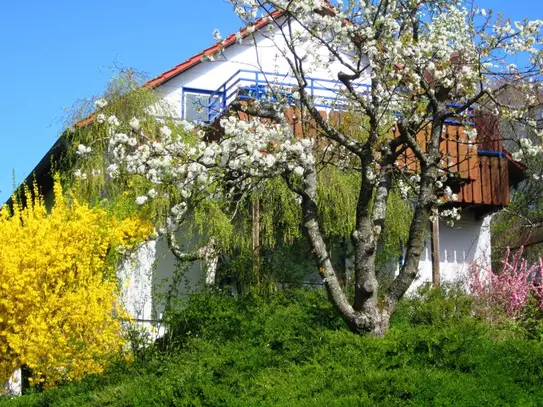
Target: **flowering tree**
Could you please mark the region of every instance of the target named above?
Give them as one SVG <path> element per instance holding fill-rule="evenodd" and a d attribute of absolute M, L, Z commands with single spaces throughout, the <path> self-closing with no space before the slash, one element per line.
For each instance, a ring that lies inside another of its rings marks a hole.
<path fill-rule="evenodd" d="M 55 203 L 49 214 L 42 198 L 27 190 L 24 207 L 14 198 L 13 212 L 6 205 L 0 211 L 0 233 L 2 240 L 0 251 L 0 372 L 1 379 L 7 379 L 16 368 L 26 365 L 33 371 L 33 380 L 49 385 L 80 378 L 85 374 L 101 372 L 108 361 L 122 350 L 124 342 L 121 330 L 121 320 L 125 315 L 121 305 L 117 302 L 118 290 L 115 269 L 118 248 L 129 248 L 139 241 L 148 237 L 152 230 L 149 224 L 132 216 L 119 221 L 100 207 L 91 209 L 85 204 L 64 197 L 58 180 L 54 188 Z"/>
<path fill-rule="evenodd" d="M 112 79 L 107 91 L 94 104 L 95 112 L 89 121 L 89 106 L 77 107 L 72 119 L 77 123 L 64 134 L 69 147 L 59 164 L 66 182 L 77 189 L 78 196 L 90 201 L 105 196 L 111 201 L 131 199 L 147 211 L 180 263 L 201 261 L 206 270 L 205 281 L 208 286 L 214 285 L 217 278 L 235 281 L 239 292 L 274 290 L 275 283 L 298 284 L 312 266 L 310 251 L 301 230 L 301 209 L 298 198 L 283 180 L 281 172 L 271 171 L 243 185 L 237 182 L 240 174 L 237 168 L 247 164 L 243 156 L 233 162 L 228 174 L 202 182 L 202 177 L 195 179 L 193 174 L 181 182 L 179 174 L 170 174 L 166 167 L 188 165 L 193 169 L 201 170 L 200 161 L 210 169 L 214 165 L 208 151 L 203 158 L 203 151 L 208 147 L 209 129 L 196 128 L 194 124 L 176 121 L 158 97 L 135 80 L 131 70 Z M 319 214 L 324 235 L 329 239 L 329 250 L 333 253 L 342 277 L 346 276 L 345 260 L 350 250 L 345 243 L 355 223 L 355 216 L 350 210 L 358 197 L 359 173 L 341 171 L 332 165 L 321 170 L 317 192 L 318 200 L 324 203 Z M 382 266 L 400 254 L 401 245 L 407 238 L 410 209 L 395 190 L 392 195 L 378 263 Z M 253 202 L 258 202 L 258 235 L 255 240 L 252 207 Z M 172 271 L 170 283 L 176 285 L 184 266 Z M 217 259 L 219 252 L 228 266 L 217 270 Z M 159 117 L 149 112 L 149 105 L 162 112 Z M 225 168 L 215 168 L 214 173 L 224 172 Z M 135 156 L 136 150 L 144 156 Z M 186 149 L 182 156 L 180 149 Z M 179 188 L 186 183 L 186 189 Z"/>
<path fill-rule="evenodd" d="M 249 26 L 249 33 L 255 33 L 255 19 L 263 16 L 271 23 L 259 32 L 273 41 L 297 82 L 287 98 L 281 88 L 271 99 L 232 104 L 232 110 L 239 112 L 220 118 L 221 136 L 213 138 L 185 123 L 176 129 L 165 126 L 154 132 L 141 131 L 139 119 L 119 123 L 116 117 L 96 116 L 108 129 L 107 141 L 111 160 L 106 172 L 113 178 L 125 173 L 139 176 L 153 185 L 136 200 L 144 205 L 174 194 L 175 200 L 163 230 L 178 258 L 191 258 L 195 253 L 182 253 L 175 241 L 175 232 L 201 200 L 233 202 L 248 191 L 254 191 L 267 179 L 280 177 L 295 195 L 302 215 L 302 224 L 330 298 L 352 331 L 382 335 L 386 330 L 397 303 L 416 277 L 428 221 L 433 216 L 459 217 L 458 210 L 453 206 L 439 213 L 438 205 L 457 199 L 446 182 L 457 175 L 449 169 L 455 164 L 439 150 L 443 132 L 449 119 L 464 123 L 464 143 L 473 145 L 477 133 L 470 124 L 469 113 L 475 107 L 500 114 L 509 120 L 519 118 L 523 109 L 538 102 L 537 76 L 541 70 L 541 21 L 512 22 L 482 10 L 465 10 L 458 2 L 449 0 L 407 2 L 391 0 L 335 2 L 320 0 L 231 0 L 236 12 Z M 323 202 L 318 199 L 319 177 L 330 167 L 356 176 L 358 193 L 350 212 L 354 217 L 351 238 L 354 251 L 354 301 L 350 301 L 339 280 L 337 271 L 331 260 L 321 217 Z M 378 244 L 382 238 L 391 195 L 396 190 L 409 198 L 413 209 L 405 249 L 405 259 L 397 276 L 386 290 L 380 288 L 376 275 Z M 323 118 L 311 93 L 308 76 L 318 70 L 336 76 L 343 86 L 336 105 L 356 119 L 350 128 Z M 524 106 L 506 104 L 499 96 L 506 88 L 505 82 L 524 93 Z M 416 158 L 418 170 L 412 171 L 397 160 L 407 150 Z M 294 133 L 291 115 L 293 104 L 296 109 L 296 117 L 305 129 L 302 138 Z M 510 56 L 525 54 L 525 67 L 509 64 Z M 80 155 L 87 156 L 89 145 L 80 145 Z M 525 142 L 531 154 L 538 148 Z M 427 134 L 423 145 L 418 134 Z"/>
<path fill-rule="evenodd" d="M 526 106 L 539 103 L 537 77 L 541 70 L 541 21 L 511 22 L 499 16 L 495 18 L 484 10 L 466 11 L 455 1 L 337 1 L 232 0 L 239 16 L 251 24 L 257 15 L 271 15 L 273 9 L 281 10 L 290 22 L 277 25 L 284 42 L 278 46 L 297 80 L 300 104 L 332 145 L 340 147 L 348 153 L 361 173 L 360 196 L 356 207 L 357 221 L 352 240 L 355 251 L 355 300 L 351 304 L 337 283 L 336 274 L 329 260 L 317 217 L 314 187 L 318 169 L 313 162 L 303 162 L 303 182 L 293 188 L 302 196 L 305 225 L 330 297 L 353 330 L 381 333 L 387 329 L 389 318 L 396 304 L 416 276 L 427 222 L 440 201 L 455 199 L 443 186 L 449 175 L 447 159 L 440 151 L 441 135 L 447 120 L 454 118 L 461 120 L 476 105 L 500 113 L 507 119 L 519 118 Z M 382 301 L 378 302 L 379 288 L 375 274 L 375 255 L 387 209 L 387 198 L 400 172 L 396 164 L 397 156 L 407 148 L 413 152 L 420 164 L 420 173 L 407 179 L 412 190 L 414 209 L 404 264 L 387 292 L 382 293 Z M 350 108 L 366 118 L 360 130 L 364 137 L 355 138 L 321 117 L 309 92 L 307 76 L 315 69 L 331 69 L 332 63 L 342 65 L 337 77 L 344 86 L 343 96 Z M 524 105 L 505 103 L 499 96 L 507 87 L 498 81 L 520 89 L 524 97 Z M 509 63 L 509 56 L 525 52 L 526 66 L 518 67 Z M 416 137 L 422 130 L 428 133 L 428 142 L 423 148 Z M 371 86 L 362 93 L 356 83 L 366 79 Z M 468 140 L 475 136 L 473 129 L 466 128 Z M 525 142 L 530 154 L 537 148 Z"/>
<path fill-rule="evenodd" d="M 490 318 L 497 307 L 499 311 L 505 311 L 509 317 L 518 317 L 528 304 L 531 297 L 535 298 L 539 307 L 543 309 L 543 262 L 540 258 L 538 263 L 530 266 L 527 260 L 523 258 L 523 248 L 520 248 L 513 256 L 507 251 L 502 263 L 502 269 L 497 273 L 475 264 L 470 270 L 469 289 L 474 296 L 480 313 L 484 312 Z"/>

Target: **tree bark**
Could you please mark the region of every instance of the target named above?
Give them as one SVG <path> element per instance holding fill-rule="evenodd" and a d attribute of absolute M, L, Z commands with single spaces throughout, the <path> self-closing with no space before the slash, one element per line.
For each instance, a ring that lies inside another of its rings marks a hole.
<path fill-rule="evenodd" d="M 321 232 L 318 220 L 318 214 L 316 198 L 317 175 L 314 169 L 306 172 L 304 179 L 304 188 L 296 191 L 302 195 L 303 225 L 316 258 L 318 269 L 328 294 L 334 306 L 352 331 L 358 333 L 369 333 L 379 336 L 383 335 L 388 327 L 389 315 L 381 313 L 378 307 L 375 293 L 375 300 L 366 301 L 365 305 L 358 310 L 351 305 L 344 291 L 341 286 L 340 281 L 329 256 L 327 247 Z"/>
<path fill-rule="evenodd" d="M 425 159 L 421 164 L 421 176 L 420 187 L 415 209 L 414 216 L 411 225 L 407 245 L 405 261 L 398 275 L 394 280 L 388 292 L 385 297 L 385 303 L 389 313 L 393 313 L 397 303 L 410 286 L 416 277 L 418 270 L 421 255 L 424 249 L 424 241 L 428 227 L 427 227 L 432 209 L 436 205 L 435 198 L 435 183 L 438 173 L 437 171 L 441 157 L 439 149 L 443 124 L 443 118 L 435 112 L 431 130 L 430 140 L 427 146 L 427 151 L 425 154 Z"/>
<path fill-rule="evenodd" d="M 168 246 L 178 261 L 183 262 L 192 262 L 198 260 L 203 260 L 205 267 L 205 282 L 206 286 L 212 286 L 215 284 L 216 274 L 218 263 L 218 254 L 216 246 L 216 242 L 214 238 L 211 238 L 208 243 L 191 252 L 183 252 L 177 243 L 175 232 L 172 231 L 168 233 L 167 238 Z"/>
<path fill-rule="evenodd" d="M 381 310 L 378 303 L 379 285 L 376 273 L 376 262 L 377 246 L 381 233 L 386 213 L 387 201 L 392 182 L 392 165 L 393 161 L 391 151 L 384 149 L 382 164 L 379 175 L 379 181 L 374 195 L 374 187 L 367 176 L 367 172 L 373 164 L 373 153 L 368 158 L 368 162 L 363 165 L 362 181 L 357 208 L 356 229 L 352 236 L 353 245 L 355 249 L 355 290 L 354 311 L 368 315 L 372 323 L 371 332 L 375 335 L 381 336 L 388 328 L 388 322 L 389 316 Z M 370 208 L 373 196 L 373 209 Z"/>

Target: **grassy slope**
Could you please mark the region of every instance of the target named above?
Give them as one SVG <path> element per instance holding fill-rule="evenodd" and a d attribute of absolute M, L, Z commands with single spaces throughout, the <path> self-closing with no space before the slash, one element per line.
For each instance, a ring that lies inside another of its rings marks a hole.
<path fill-rule="evenodd" d="M 295 295 L 279 295 L 269 299 L 234 299 L 217 295 L 195 297 L 185 310 L 174 315 L 177 343 L 166 352 L 148 352 L 134 365 L 117 364 L 106 374 L 38 394 L 30 394 L 15 400 L 0 402 L 0 406 L 299 406 L 501 406 L 505 405 L 532 406 L 543 405 L 543 346 L 539 342 L 522 339 L 517 332 L 501 331 L 498 341 L 495 330 L 472 319 L 463 298 L 434 297 L 402 306 L 389 335 L 383 339 L 356 336 L 347 332 L 320 292 L 299 292 Z"/>

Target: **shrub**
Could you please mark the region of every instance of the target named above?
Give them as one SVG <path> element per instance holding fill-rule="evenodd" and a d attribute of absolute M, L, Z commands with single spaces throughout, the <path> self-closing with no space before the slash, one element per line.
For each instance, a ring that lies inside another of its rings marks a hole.
<path fill-rule="evenodd" d="M 245 296 L 233 296 L 227 290 L 196 293 L 191 294 L 187 301 L 178 302 L 177 307 L 166 314 L 166 320 L 174 342 L 179 343 L 195 337 L 205 339 L 222 341 L 269 337 L 275 335 L 284 335 L 288 330 L 291 334 L 304 333 L 305 337 L 310 338 L 312 331 L 326 329 L 341 329 L 345 326 L 328 301 L 324 301 L 325 291 L 318 289 L 284 290 L 268 296 L 249 295 Z"/>
<path fill-rule="evenodd" d="M 492 324 L 516 329 L 528 339 L 540 339 L 543 335 L 543 263 L 540 258 L 538 263 L 530 266 L 524 257 L 522 248 L 512 256 L 508 249 L 502 263 L 502 270 L 496 274 L 489 270 L 476 265 L 471 269 L 469 284 L 473 299 L 474 311 L 479 317 Z"/>
<path fill-rule="evenodd" d="M 473 316 L 468 310 L 469 299 L 456 290 L 446 288 L 441 291 L 425 290 L 417 297 L 402 302 L 389 334 L 382 339 L 351 334 L 331 306 L 321 300 L 324 292 L 317 290 L 298 290 L 265 297 L 232 297 L 224 293 L 193 295 L 172 318 L 182 337 L 166 356 L 157 354 L 153 358 L 130 365 L 113 365 L 104 376 L 91 376 L 78 383 L 4 402 L 0 405 L 25 407 L 70 406 L 146 407 L 151 406 L 293 406 L 493 406 L 512 405 L 535 406 L 543 404 L 543 345 L 521 337 L 495 340 L 490 327 Z M 219 328 L 221 320 L 236 327 L 222 332 Z"/>
<path fill-rule="evenodd" d="M 473 294 L 480 313 L 490 313 L 496 309 L 502 309 L 511 317 L 519 316 L 530 301 L 530 298 L 534 298 L 540 307 L 543 307 L 543 262 L 541 258 L 538 264 L 529 266 L 527 260 L 522 258 L 523 248 L 520 248 L 516 254 L 511 256 L 509 248 L 502 262 L 502 270 L 496 274 L 490 270 L 477 265 L 472 266 L 470 277 L 470 289 Z"/>
<path fill-rule="evenodd" d="M 58 180 L 54 186 L 55 203 L 49 214 L 37 191 L 26 191 L 26 206 L 16 202 L 11 214 L 6 206 L 0 210 L 0 234 L 2 241 L 0 254 L 0 379 L 7 379 L 16 368 L 25 365 L 33 371 L 33 380 L 50 385 L 63 381 L 81 378 L 84 374 L 101 372 L 104 366 L 123 346 L 120 321 L 125 312 L 117 301 L 118 286 L 115 276 L 115 248 L 130 247 L 150 234 L 153 227 L 133 216 L 120 221 L 99 207 L 91 208 L 75 200 L 70 202 L 63 194 Z"/>
<path fill-rule="evenodd" d="M 460 284 L 444 284 L 438 289 L 434 289 L 430 284 L 426 284 L 418 289 L 416 295 L 404 299 L 399 303 L 396 311 L 393 317 L 393 323 L 398 324 L 406 323 L 411 326 L 426 325 L 430 325 L 439 326 L 446 325 L 472 317 L 472 299 L 463 289 Z"/>

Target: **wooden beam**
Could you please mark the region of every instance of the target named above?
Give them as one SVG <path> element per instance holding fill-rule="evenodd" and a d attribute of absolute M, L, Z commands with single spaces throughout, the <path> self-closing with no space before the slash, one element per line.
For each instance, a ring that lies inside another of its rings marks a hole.
<path fill-rule="evenodd" d="M 439 236 L 439 218 L 436 216 L 431 222 L 431 239 L 432 261 L 432 283 L 434 288 L 438 288 L 440 285 L 440 269 Z"/>

